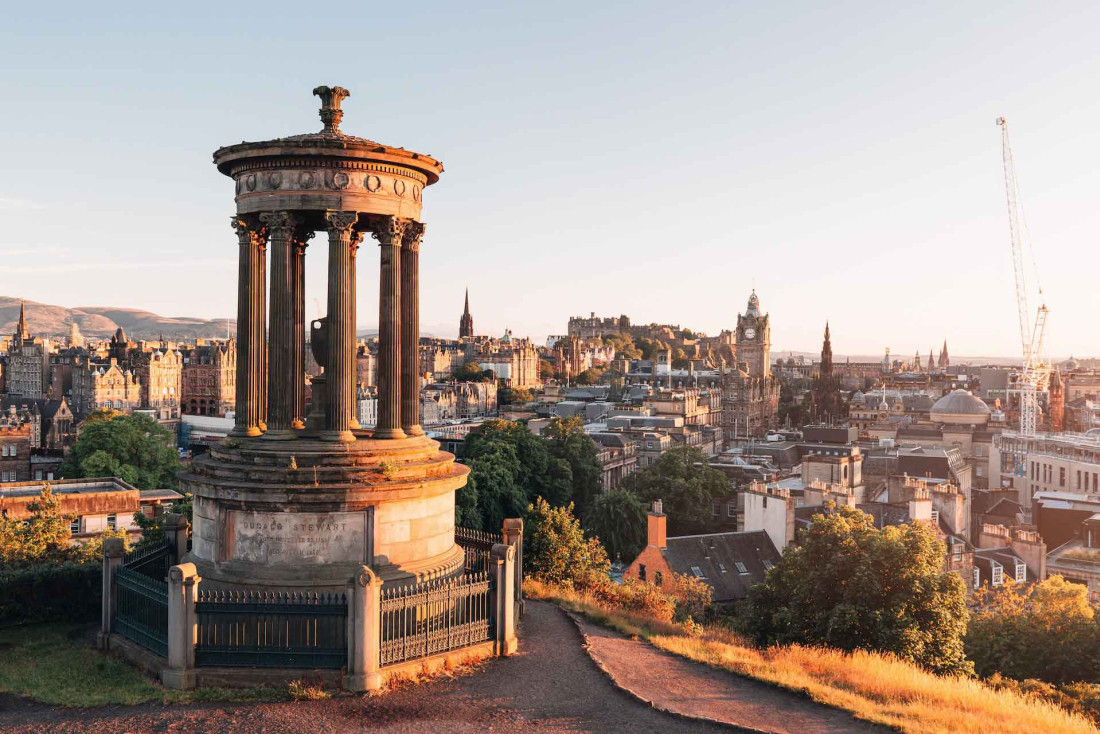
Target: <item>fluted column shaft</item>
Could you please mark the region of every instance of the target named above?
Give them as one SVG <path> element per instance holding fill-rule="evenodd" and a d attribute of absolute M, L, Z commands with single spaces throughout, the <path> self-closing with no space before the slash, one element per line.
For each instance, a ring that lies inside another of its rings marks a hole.
<path fill-rule="evenodd" d="M 271 255 L 268 380 L 268 406 L 266 439 L 283 440 L 295 437 L 290 425 L 294 417 L 293 394 L 294 377 L 291 348 L 294 338 L 294 286 L 292 274 L 294 218 L 288 211 L 261 213 L 260 218 L 268 227 Z"/>
<path fill-rule="evenodd" d="M 326 392 L 327 396 L 326 427 L 323 437 L 332 440 L 351 442 L 355 440 L 351 428 L 356 396 L 353 388 L 355 364 L 355 295 L 354 272 L 355 255 L 361 236 L 353 230 L 359 215 L 354 211 L 327 212 L 329 243 L 328 299 L 328 350 L 326 370 Z"/>
<path fill-rule="evenodd" d="M 233 217 L 230 221 L 238 236 L 239 251 L 236 396 L 234 436 L 259 436 L 262 432 L 265 399 L 263 373 L 266 344 L 264 303 L 265 299 L 266 232 L 262 226 L 239 217 Z"/>
<path fill-rule="evenodd" d="M 401 243 L 405 222 L 392 216 L 379 218 L 374 224 L 374 238 L 379 241 L 380 249 L 379 359 L 378 364 L 378 408 L 377 423 L 373 436 L 378 439 L 391 439 L 404 438 L 405 434 L 401 427 L 401 368 L 402 360 L 400 319 L 401 311 Z"/>
<path fill-rule="evenodd" d="M 305 255 L 308 242 L 314 236 L 313 232 L 298 232 L 294 238 L 291 271 L 293 318 L 293 337 L 290 347 L 290 363 L 293 374 L 291 427 L 297 429 L 305 428 L 305 393 L 304 388 L 305 368 Z"/>
<path fill-rule="evenodd" d="M 419 248 L 425 225 L 417 222 L 410 222 L 406 225 L 401 252 L 400 328 L 401 336 L 401 420 L 403 432 L 408 436 L 425 435 L 420 425 L 419 334 Z"/>

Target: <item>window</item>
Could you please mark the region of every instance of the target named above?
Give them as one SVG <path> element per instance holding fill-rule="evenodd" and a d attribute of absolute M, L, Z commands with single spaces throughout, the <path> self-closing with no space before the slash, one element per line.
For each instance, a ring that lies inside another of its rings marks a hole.
<path fill-rule="evenodd" d="M 977 465 L 976 466 L 976 474 L 979 478 L 980 477 L 984 476 L 983 465 L 979 464 Z"/>
<path fill-rule="evenodd" d="M 720 516 L 720 504 L 717 502 L 712 502 L 711 509 L 712 515 L 716 517 Z"/>
<path fill-rule="evenodd" d="M 81 533 L 81 521 L 80 517 L 75 517 L 70 523 L 69 529 L 71 535 L 75 535 Z"/>
<path fill-rule="evenodd" d="M 980 585 L 980 571 L 978 567 L 973 567 L 973 587 L 976 591 Z"/>
<path fill-rule="evenodd" d="M 17 456 L 17 444 L 12 444 L 10 447 L 10 456 L 13 457 Z"/>
<path fill-rule="evenodd" d="M 773 563 L 769 560 L 764 559 L 762 562 L 763 565 L 765 570 L 769 570 L 773 567 Z"/>
<path fill-rule="evenodd" d="M 728 502 L 727 505 L 727 517 L 732 518 L 736 516 L 736 502 Z"/>
<path fill-rule="evenodd" d="M 654 582 L 656 586 L 660 587 L 663 583 L 663 573 L 658 570 L 655 574 L 655 578 Z"/>
<path fill-rule="evenodd" d="M 691 566 L 690 569 L 693 575 L 697 578 L 703 578 L 703 574 L 701 570 L 698 566 Z"/>
<path fill-rule="evenodd" d="M 992 585 L 997 586 L 1002 585 L 1004 578 L 1003 574 L 1004 568 L 999 564 L 994 561 L 992 568 Z"/>
<path fill-rule="evenodd" d="M 1065 467 L 1059 467 L 1059 486 L 1064 487 L 1066 486 L 1066 471 Z"/>
<path fill-rule="evenodd" d="M 738 561 L 734 563 L 740 574 L 747 574 L 748 571 L 745 565 L 742 562 Z"/>
<path fill-rule="evenodd" d="M 643 564 L 639 564 L 638 573 L 639 580 L 646 581 L 646 566 Z"/>
<path fill-rule="evenodd" d="M 4 443 L 0 449 L 0 456 L 7 457 L 9 454 L 9 445 Z"/>
<path fill-rule="evenodd" d="M 932 510 L 931 513 L 931 521 L 934 523 L 938 523 L 939 519 L 939 511 L 937 510 Z"/>
<path fill-rule="evenodd" d="M 1015 581 L 1020 582 L 1026 581 L 1027 575 L 1027 569 L 1026 564 L 1021 563 L 1017 562 L 1015 566 Z"/>
<path fill-rule="evenodd" d="M 728 571 L 723 563 L 719 562 L 717 565 L 721 573 L 725 573 Z"/>
<path fill-rule="evenodd" d="M 108 514 L 106 519 L 108 527 L 113 530 L 117 529 L 117 514 Z"/>

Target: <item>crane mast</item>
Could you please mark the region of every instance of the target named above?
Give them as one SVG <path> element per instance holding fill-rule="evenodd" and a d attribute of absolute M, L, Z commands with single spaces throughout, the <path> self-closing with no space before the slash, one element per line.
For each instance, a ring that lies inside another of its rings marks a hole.
<path fill-rule="evenodd" d="M 1044 303 L 1038 307 L 1033 325 L 1028 304 L 1028 288 L 1023 256 L 1025 231 L 1023 219 L 1020 214 L 1019 193 L 1013 156 L 1006 118 L 1000 117 L 997 122 L 1002 132 L 1002 151 L 1014 271 L 1023 362 L 1019 381 L 1020 407 L 1020 434 L 1027 436 L 1036 435 L 1038 428 L 1038 393 L 1046 389 L 1050 374 L 1050 367 L 1044 361 L 1042 356 L 1048 310 Z"/>

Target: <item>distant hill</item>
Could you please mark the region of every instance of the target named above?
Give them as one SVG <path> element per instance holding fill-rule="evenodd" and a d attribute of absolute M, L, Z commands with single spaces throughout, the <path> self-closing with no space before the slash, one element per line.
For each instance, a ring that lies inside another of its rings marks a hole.
<path fill-rule="evenodd" d="M 130 339 L 156 339 L 162 335 L 168 339 L 225 338 L 227 331 L 226 319 L 213 320 L 190 317 L 165 317 L 144 310 L 113 307 L 94 307 L 84 306 L 70 309 L 58 306 L 26 301 L 26 312 L 29 329 L 35 336 L 67 337 L 71 321 L 75 320 L 82 334 L 87 337 L 100 338 L 109 337 L 121 326 Z M 16 327 L 19 313 L 20 299 L 0 296 L 0 334 L 12 334 Z M 235 320 L 229 320 L 229 333 L 235 333 Z"/>

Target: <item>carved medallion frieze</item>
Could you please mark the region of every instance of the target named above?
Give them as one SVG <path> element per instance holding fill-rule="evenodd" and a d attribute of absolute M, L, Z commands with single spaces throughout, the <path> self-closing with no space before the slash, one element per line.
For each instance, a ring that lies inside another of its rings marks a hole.
<path fill-rule="evenodd" d="M 364 180 L 364 186 L 369 192 L 374 193 L 378 192 L 382 186 L 380 178 L 377 176 L 369 173 Z"/>
<path fill-rule="evenodd" d="M 255 190 L 256 186 L 256 174 L 248 174 L 245 178 L 245 185 L 248 191 L 251 192 Z"/>
<path fill-rule="evenodd" d="M 400 179 L 395 179 L 393 185 L 393 189 L 395 194 L 400 197 L 404 196 L 406 192 L 406 185 L 404 181 Z"/>
<path fill-rule="evenodd" d="M 346 172 L 342 171 L 338 171 L 333 174 L 332 181 L 333 187 L 337 189 L 346 189 L 350 182 L 350 178 Z"/>
<path fill-rule="evenodd" d="M 298 180 L 300 188 L 309 189 L 313 188 L 316 180 L 315 174 L 311 171 L 302 171 L 299 175 Z"/>
<path fill-rule="evenodd" d="M 267 184 L 272 189 L 278 189 L 282 186 L 283 180 L 283 176 L 281 172 L 276 171 L 274 172 L 270 172 L 267 177 Z"/>

